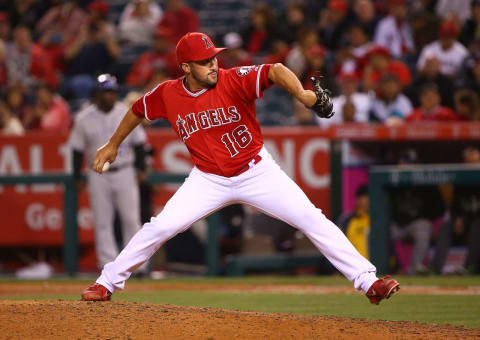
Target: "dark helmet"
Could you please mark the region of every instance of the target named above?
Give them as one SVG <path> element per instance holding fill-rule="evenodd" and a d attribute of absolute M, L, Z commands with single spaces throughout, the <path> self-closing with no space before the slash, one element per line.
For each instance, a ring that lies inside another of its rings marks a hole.
<path fill-rule="evenodd" d="M 108 74 L 102 74 L 97 77 L 97 82 L 96 87 L 97 91 L 116 91 L 118 90 L 118 86 L 117 79 L 115 76 Z"/>

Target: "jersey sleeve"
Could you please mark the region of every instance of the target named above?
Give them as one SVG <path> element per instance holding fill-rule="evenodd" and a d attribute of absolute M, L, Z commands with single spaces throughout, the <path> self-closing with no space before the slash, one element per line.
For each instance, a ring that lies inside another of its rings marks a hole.
<path fill-rule="evenodd" d="M 264 64 L 260 65 L 244 66 L 234 68 L 229 70 L 230 82 L 231 86 L 238 94 L 242 94 L 246 100 L 254 100 L 263 97 L 263 91 L 265 90 L 273 84 L 268 77 L 269 69 L 270 71 L 271 64 Z"/>
<path fill-rule="evenodd" d="M 86 148 L 86 138 L 85 133 L 83 127 L 82 121 L 78 119 L 75 119 L 73 127 L 69 137 L 68 144 L 69 145 L 71 149 L 79 151 L 84 152 Z"/>
<path fill-rule="evenodd" d="M 161 83 L 152 90 L 146 93 L 135 102 L 132 106 L 132 110 L 135 115 L 142 118 L 146 118 L 147 120 L 152 121 L 159 118 L 166 118 L 166 112 L 163 97 L 164 88 L 166 83 Z"/>

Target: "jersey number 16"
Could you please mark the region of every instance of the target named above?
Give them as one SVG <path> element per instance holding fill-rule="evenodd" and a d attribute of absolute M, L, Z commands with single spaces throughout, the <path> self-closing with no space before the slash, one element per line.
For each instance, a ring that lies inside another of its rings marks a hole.
<path fill-rule="evenodd" d="M 247 147 L 252 141 L 252 136 L 248 129 L 246 125 L 240 125 L 234 129 L 231 133 L 226 133 L 222 135 L 221 139 L 227 149 L 232 157 L 235 157 L 239 152 L 236 146 L 243 149 Z"/>

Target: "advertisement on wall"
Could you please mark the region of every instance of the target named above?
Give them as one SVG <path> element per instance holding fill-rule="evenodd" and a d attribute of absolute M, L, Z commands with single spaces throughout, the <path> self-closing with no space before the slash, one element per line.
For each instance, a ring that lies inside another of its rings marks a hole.
<path fill-rule="evenodd" d="M 0 186 L 0 209 L 2 218 L 0 230 L 0 245 L 18 246 L 23 245 L 63 245 L 63 186 L 55 184 L 20 185 Z M 328 216 L 330 208 L 330 142 L 318 129 L 272 128 L 264 130 L 264 141 L 267 148 L 283 169 L 305 192 L 315 205 L 323 210 Z M 40 175 L 46 173 L 71 173 L 71 151 L 67 144 L 68 135 L 31 134 L 21 137 L 0 137 L 0 176 L 25 174 Z M 155 151 L 154 158 L 154 170 L 172 173 L 188 173 L 192 166 L 187 149 L 174 133 L 168 129 L 161 129 L 148 131 L 148 139 Z M 87 192 L 80 192 L 79 197 L 78 223 L 80 244 L 86 245 L 93 244 L 93 232 L 92 217 Z M 156 188 L 152 211 L 158 212 L 180 184 L 165 184 Z"/>

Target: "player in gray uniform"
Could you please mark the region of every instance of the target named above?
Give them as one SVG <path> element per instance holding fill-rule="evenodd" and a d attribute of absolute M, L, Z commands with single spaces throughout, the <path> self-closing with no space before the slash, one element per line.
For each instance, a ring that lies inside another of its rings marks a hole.
<path fill-rule="evenodd" d="M 144 170 L 143 148 L 146 141 L 146 134 L 142 127 L 138 126 L 120 146 L 117 159 L 114 166 L 110 167 L 103 177 L 91 169 L 95 153 L 101 146 L 105 144 L 120 122 L 128 108 L 116 99 L 118 87 L 116 78 L 108 74 L 98 76 L 96 92 L 91 104 L 80 111 L 75 117 L 73 129 L 70 136 L 69 143 L 73 153 L 73 162 L 74 176 L 80 181 L 81 170 L 84 152 L 86 156 L 87 184 L 93 215 L 95 234 L 95 242 L 99 268 L 103 268 L 105 264 L 114 260 L 118 254 L 113 228 L 115 210 L 118 212 L 122 227 L 123 245 L 124 247 L 140 227 L 139 191 L 135 166 L 140 170 Z"/>

